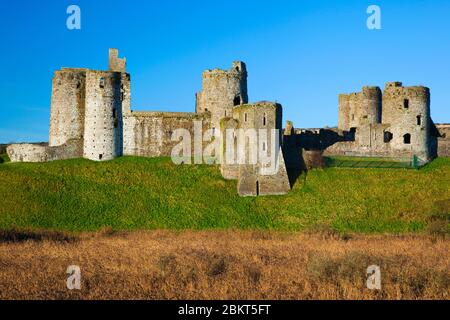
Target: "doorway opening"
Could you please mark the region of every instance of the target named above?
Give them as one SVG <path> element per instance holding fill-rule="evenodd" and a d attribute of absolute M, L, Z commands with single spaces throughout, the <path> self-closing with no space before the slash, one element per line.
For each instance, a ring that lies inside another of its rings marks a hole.
<path fill-rule="evenodd" d="M 404 144 L 411 144 L 411 136 L 410 134 L 406 134 L 403 136 L 404 140 Z"/>

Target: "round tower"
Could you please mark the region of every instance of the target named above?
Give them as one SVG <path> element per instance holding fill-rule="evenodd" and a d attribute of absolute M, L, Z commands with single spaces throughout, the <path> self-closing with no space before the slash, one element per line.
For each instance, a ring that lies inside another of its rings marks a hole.
<path fill-rule="evenodd" d="M 380 88 L 365 86 L 361 92 L 340 96 L 340 109 L 343 117 L 340 116 L 340 122 L 344 130 L 350 131 L 350 130 L 372 124 L 381 123 L 381 114 L 382 94 Z"/>
<path fill-rule="evenodd" d="M 382 101 L 382 93 L 380 87 L 371 87 L 367 86 L 363 87 L 362 94 L 361 112 L 359 121 L 360 125 L 375 124 L 381 123 Z"/>
<path fill-rule="evenodd" d="M 123 114 L 122 103 L 125 98 L 123 90 L 123 80 L 126 80 L 126 74 L 117 72 L 93 71 L 88 71 L 86 79 L 86 101 L 85 124 L 84 147 L 84 157 L 88 159 L 97 161 L 110 160 L 123 154 Z"/>
<path fill-rule="evenodd" d="M 389 129 L 392 136 L 390 143 L 391 147 L 396 150 L 415 155 L 424 160 L 428 160 L 432 157 L 430 148 L 431 140 L 431 127 L 430 104 L 430 89 L 422 86 L 408 87 L 403 87 L 400 82 L 387 83 L 383 97 L 383 110 L 382 123 L 391 125 Z"/>
<path fill-rule="evenodd" d="M 59 71 L 56 71 L 52 80 L 51 112 L 50 119 L 49 146 L 60 146 L 72 140 L 78 141 L 81 148 L 83 143 L 85 107 L 85 97 L 86 69 L 68 69 L 66 68 Z"/>
<path fill-rule="evenodd" d="M 202 91 L 197 94 L 196 113 L 211 112 L 212 128 L 220 128 L 220 119 L 232 116 L 233 107 L 239 105 L 248 103 L 247 84 L 247 72 L 245 63 L 236 60 L 230 70 L 223 70 L 217 69 L 204 71 L 202 77 Z"/>

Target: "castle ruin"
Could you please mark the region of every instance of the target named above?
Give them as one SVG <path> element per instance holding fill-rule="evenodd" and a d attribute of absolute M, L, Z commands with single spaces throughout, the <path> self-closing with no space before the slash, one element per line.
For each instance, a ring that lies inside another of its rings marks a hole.
<path fill-rule="evenodd" d="M 438 156 L 449 156 L 448 139 L 435 126 L 430 115 L 430 90 L 425 87 L 405 87 L 399 82 L 388 83 L 382 93 L 379 87 L 364 87 L 360 93 L 343 94 L 339 96 L 339 128 L 309 130 L 305 129 L 295 129 L 290 121 L 284 131 L 282 125 L 282 107 L 279 103 L 267 102 L 249 103 L 247 88 L 247 68 L 244 62 L 234 62 L 229 70 L 206 70 L 202 75 L 202 91 L 196 94 L 195 112 L 136 112 L 131 109 L 131 76 L 126 71 L 126 60 L 119 58 L 118 49 L 109 49 L 109 71 L 99 71 L 82 68 L 63 68 L 55 72 L 52 82 L 50 129 L 48 145 L 16 144 L 8 146 L 7 151 L 12 162 L 41 162 L 83 157 L 95 161 L 107 161 L 121 156 L 168 157 L 179 141 L 173 141 L 173 133 L 181 127 L 194 135 L 195 123 L 200 123 L 203 131 L 210 130 L 217 137 L 221 150 L 217 157 L 226 158 L 229 146 L 233 146 L 230 154 L 235 154 L 239 143 L 244 143 L 245 153 L 253 147 L 247 140 L 240 141 L 236 135 L 227 135 L 228 130 L 244 130 L 251 129 L 277 132 L 277 138 L 264 140 L 259 147 L 275 158 L 277 170 L 272 174 L 261 174 L 267 168 L 259 160 L 254 163 L 241 163 L 222 161 L 220 169 L 224 178 L 238 180 L 238 193 L 243 196 L 275 195 L 288 193 L 300 172 L 310 166 L 306 164 L 309 152 L 316 151 L 326 155 L 362 156 L 401 158 L 417 156 L 425 163 Z M 448 125 L 442 125 L 443 130 L 449 130 Z M 194 148 L 191 153 L 196 156 Z"/>

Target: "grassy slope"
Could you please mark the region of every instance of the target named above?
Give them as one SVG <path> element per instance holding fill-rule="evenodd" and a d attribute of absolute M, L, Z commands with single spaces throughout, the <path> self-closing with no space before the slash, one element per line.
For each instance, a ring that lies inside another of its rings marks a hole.
<path fill-rule="evenodd" d="M 374 232 L 403 232 L 418 231 L 423 229 L 436 201 L 450 199 L 450 159 L 440 158 L 421 170 L 387 169 L 337 169 L 315 170 L 300 179 L 291 194 L 279 197 L 241 198 L 236 194 L 236 181 L 225 181 L 216 167 L 208 166 L 174 166 L 169 159 L 152 159 L 125 157 L 110 162 L 96 163 L 81 159 L 39 164 L 19 164 L 5 163 L 0 165 L 0 228 L 21 227 L 44 228 L 75 231 L 94 230 L 107 226 L 117 229 L 196 229 L 225 228 L 298 230 L 320 224 L 328 224 L 341 231 Z"/>

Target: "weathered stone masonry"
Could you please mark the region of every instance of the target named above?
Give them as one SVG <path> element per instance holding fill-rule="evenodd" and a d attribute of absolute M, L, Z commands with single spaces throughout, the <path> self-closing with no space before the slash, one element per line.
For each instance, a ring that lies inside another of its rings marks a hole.
<path fill-rule="evenodd" d="M 239 195 L 248 196 L 284 194 L 289 191 L 303 170 L 323 165 L 322 154 L 334 155 L 409 158 L 415 155 L 425 163 L 437 156 L 450 156 L 450 124 L 434 125 L 430 115 L 430 90 L 425 87 L 405 87 L 399 82 L 387 83 L 383 93 L 379 87 L 363 87 L 362 92 L 339 95 L 339 128 L 305 129 L 295 129 L 290 121 L 283 132 L 282 125 L 282 105 L 269 102 L 248 103 L 246 63 L 238 61 L 233 63 L 229 70 L 206 70 L 202 75 L 202 90 L 196 94 L 195 112 L 135 112 L 131 110 L 131 76 L 126 71 L 126 58 L 119 58 L 118 49 L 109 49 L 109 71 L 99 71 L 82 68 L 64 68 L 55 72 L 52 82 L 49 145 L 23 144 L 10 145 L 6 148 L 12 162 L 40 162 L 82 157 L 97 161 L 110 160 L 123 155 L 151 157 L 171 156 L 172 149 L 180 142 L 172 140 L 175 130 L 186 129 L 192 136 L 199 123 L 203 132 L 210 129 L 217 138 L 220 146 L 221 171 L 224 178 L 238 180 Z M 272 175 L 262 174 L 267 165 L 257 162 L 253 164 L 229 163 L 225 161 L 226 148 L 231 145 L 232 155 L 237 153 L 238 144 L 243 143 L 246 154 L 253 146 L 235 135 L 227 136 L 228 129 L 243 130 L 253 129 L 266 130 L 269 137 L 275 131 L 278 135 L 275 146 L 271 139 L 264 140 L 258 139 L 259 146 L 275 159 L 278 170 Z M 196 152 L 192 143 L 192 156 Z M 211 142 L 203 141 L 204 147 Z"/>
<path fill-rule="evenodd" d="M 416 156 L 424 163 L 429 162 L 437 156 L 438 150 L 437 140 L 440 135 L 433 122 L 430 115 L 430 89 L 421 86 L 404 87 L 401 82 L 387 83 L 383 93 L 378 87 L 364 87 L 361 93 L 341 94 L 339 98 L 339 125 L 337 129 L 320 129 L 315 134 L 311 131 L 299 132 L 299 144 L 306 148 L 322 150 L 327 155 L 362 156 L 400 158 L 404 159 Z"/>
<path fill-rule="evenodd" d="M 109 49 L 109 71 L 99 71 L 87 69 L 64 68 L 55 72 L 52 85 L 52 93 L 49 146 L 40 146 L 25 144 L 9 146 L 8 152 L 12 161 L 38 162 L 81 157 L 97 161 L 110 160 L 123 155 L 152 157 L 171 156 L 172 150 L 180 141 L 173 141 L 173 133 L 179 129 L 186 129 L 194 137 L 194 130 L 200 124 L 201 131 L 211 130 L 215 137 L 220 130 L 222 119 L 234 119 L 239 128 L 258 128 L 270 130 L 274 129 L 281 133 L 281 104 L 267 103 L 248 104 L 246 65 L 242 62 L 234 62 L 229 70 L 206 70 L 202 76 L 202 91 L 197 93 L 195 112 L 132 112 L 131 107 L 131 77 L 126 71 L 126 59 L 119 58 L 117 49 Z M 271 176 L 260 175 L 260 164 L 248 166 L 238 165 L 232 168 L 233 174 L 227 175 L 226 168 L 222 168 L 225 178 L 238 179 L 238 190 L 240 195 L 266 195 L 287 193 L 290 188 L 281 148 L 277 151 L 279 171 Z M 195 156 L 194 144 L 192 143 L 192 155 Z M 203 148 L 211 141 L 203 141 Z"/>

